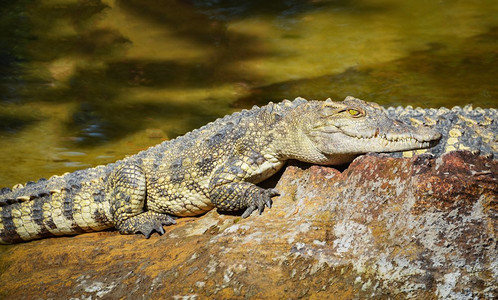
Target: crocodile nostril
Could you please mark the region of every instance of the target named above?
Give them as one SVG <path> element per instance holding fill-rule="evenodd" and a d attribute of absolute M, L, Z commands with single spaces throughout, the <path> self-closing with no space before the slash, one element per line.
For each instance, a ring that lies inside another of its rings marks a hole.
<path fill-rule="evenodd" d="M 379 135 L 380 131 L 379 127 L 378 129 L 377 127 L 374 134 L 374 137 L 377 137 Z"/>

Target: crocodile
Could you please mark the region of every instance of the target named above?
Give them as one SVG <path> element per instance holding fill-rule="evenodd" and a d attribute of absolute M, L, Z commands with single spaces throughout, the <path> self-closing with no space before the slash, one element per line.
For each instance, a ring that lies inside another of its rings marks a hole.
<path fill-rule="evenodd" d="M 443 136 L 437 130 L 447 133 L 447 125 L 437 110 L 431 115 L 440 121 L 421 116 L 416 109 L 404 116 L 416 126 L 400 122 L 396 117 L 403 117 L 404 109 L 385 109 L 376 104 L 349 96 L 343 101 L 308 101 L 302 98 L 274 103 L 225 116 L 175 139 L 160 144 L 116 162 L 15 186 L 0 190 L 0 244 L 11 244 L 50 236 L 71 235 L 114 228 L 122 234 L 142 234 L 147 238 L 154 232 L 164 234 L 164 225 L 175 224 L 176 217 L 200 215 L 214 208 L 223 211 L 240 211 L 244 219 L 256 210 L 261 214 L 266 207 L 271 208 L 272 198 L 279 193 L 274 187 L 266 189 L 256 185 L 276 173 L 290 159 L 321 165 L 336 165 L 350 162 L 359 155 L 369 152 L 393 152 L 401 155 L 404 151 L 430 148 L 445 151 L 444 145 L 433 148 Z M 483 112 L 482 120 L 491 122 Z M 496 142 L 496 130 L 492 129 L 493 138 Z M 429 122 L 437 131 L 424 124 Z"/>

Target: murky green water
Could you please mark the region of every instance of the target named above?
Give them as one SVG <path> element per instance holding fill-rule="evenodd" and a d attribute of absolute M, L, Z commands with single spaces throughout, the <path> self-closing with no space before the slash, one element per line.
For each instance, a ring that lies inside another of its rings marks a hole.
<path fill-rule="evenodd" d="M 4 186 L 113 161 L 193 129 L 228 113 L 257 104 L 299 96 L 318 99 L 332 98 L 338 100 L 350 95 L 387 105 L 408 105 L 432 107 L 472 104 L 484 107 L 498 107 L 498 1 L 415 1 L 384 0 L 288 1 L 185 0 L 181 1 L 137 0 L 131 1 L 67 0 L 19 1 L 4 2 L 1 8 L 0 89 L 0 185 Z"/>

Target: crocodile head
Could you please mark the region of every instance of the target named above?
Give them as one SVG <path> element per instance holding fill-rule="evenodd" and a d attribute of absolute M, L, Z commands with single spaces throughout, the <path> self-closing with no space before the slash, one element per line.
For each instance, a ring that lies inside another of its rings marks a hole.
<path fill-rule="evenodd" d="M 358 155 L 370 152 L 395 152 L 432 147 L 440 140 L 441 134 L 431 129 L 424 127 L 415 127 L 390 118 L 378 104 L 367 102 L 348 96 L 343 102 L 335 102 L 328 99 L 324 101 L 311 101 L 302 106 L 303 111 L 295 110 L 301 117 L 295 116 L 294 126 L 299 137 L 295 137 L 299 141 L 287 148 L 293 153 L 292 158 L 314 163 L 331 164 L 338 164 L 348 162 Z"/>

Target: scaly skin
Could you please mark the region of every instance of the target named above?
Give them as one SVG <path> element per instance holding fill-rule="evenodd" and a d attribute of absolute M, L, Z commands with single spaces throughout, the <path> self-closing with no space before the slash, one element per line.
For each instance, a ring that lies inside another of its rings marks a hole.
<path fill-rule="evenodd" d="M 162 225 L 174 224 L 172 216 L 192 216 L 202 214 L 216 207 L 224 211 L 245 210 L 242 216 L 247 217 L 255 210 L 262 212 L 265 206 L 271 207 L 271 198 L 279 193 L 273 189 L 264 189 L 255 185 L 279 170 L 287 160 L 294 159 L 319 164 L 330 165 L 348 162 L 358 155 L 367 152 L 391 152 L 432 147 L 442 136 L 436 131 L 420 126 L 416 128 L 388 118 L 384 110 L 375 103 L 368 103 L 348 96 L 343 102 L 323 101 L 307 101 L 301 98 L 244 111 L 227 116 L 173 140 L 168 141 L 112 164 L 69 173 L 11 189 L 3 189 L 0 193 L 0 243 L 13 243 L 56 235 L 69 235 L 115 227 L 122 234 L 142 233 L 148 238 L 152 232 L 164 233 Z"/>
<path fill-rule="evenodd" d="M 478 152 L 482 155 L 492 158 L 498 158 L 498 109 L 491 109 L 473 108 L 469 104 L 463 108 L 455 107 L 452 109 L 443 108 L 437 109 L 426 109 L 407 107 L 390 107 L 385 110 L 389 117 L 401 120 L 402 122 L 416 126 L 427 126 L 443 134 L 442 138 L 437 146 L 427 149 L 420 149 L 413 151 L 398 152 L 390 154 L 391 156 L 402 157 L 410 157 L 416 154 L 427 153 L 437 156 L 455 150 L 466 150 Z"/>

